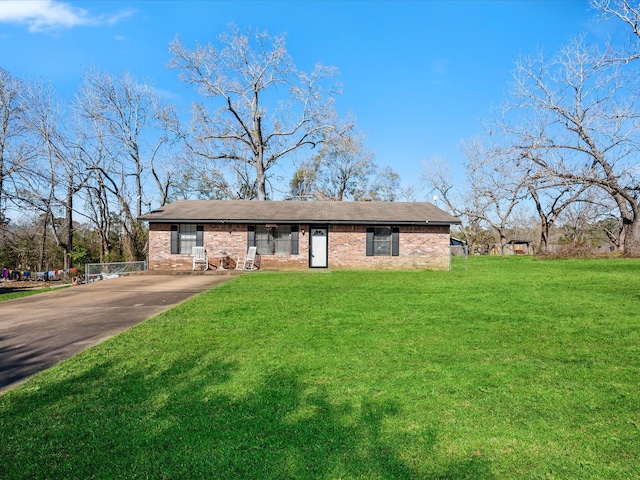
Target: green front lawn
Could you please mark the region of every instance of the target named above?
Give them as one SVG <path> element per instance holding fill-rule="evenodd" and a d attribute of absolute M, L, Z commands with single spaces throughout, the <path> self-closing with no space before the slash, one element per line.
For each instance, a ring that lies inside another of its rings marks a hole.
<path fill-rule="evenodd" d="M 640 478 L 640 260 L 539 260 L 520 258 L 471 258 L 467 267 L 448 272 L 355 272 L 253 273 L 237 278 L 41 374 L 0 397 L 0 478 L 30 478 L 421 479 L 629 479 Z"/>

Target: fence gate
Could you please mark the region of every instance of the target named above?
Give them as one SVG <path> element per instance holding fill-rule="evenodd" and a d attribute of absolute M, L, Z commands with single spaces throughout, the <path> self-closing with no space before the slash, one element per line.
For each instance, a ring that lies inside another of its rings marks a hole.
<path fill-rule="evenodd" d="M 135 262 L 94 263 L 85 265 L 85 283 L 114 278 L 130 274 L 134 272 L 145 271 L 147 270 L 147 261 L 137 261 Z"/>

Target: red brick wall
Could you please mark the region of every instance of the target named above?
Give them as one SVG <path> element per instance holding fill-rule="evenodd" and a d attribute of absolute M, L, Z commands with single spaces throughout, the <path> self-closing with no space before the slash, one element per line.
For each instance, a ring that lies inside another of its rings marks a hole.
<path fill-rule="evenodd" d="M 399 227 L 399 256 L 366 256 L 366 226 L 344 226 L 336 225 L 329 228 L 329 266 L 337 268 L 386 269 L 449 269 L 449 246 L 450 238 L 448 226 L 417 226 Z"/>
<path fill-rule="evenodd" d="M 210 266 L 219 266 L 225 254 L 235 261 L 238 257 L 246 255 L 247 243 L 247 230 L 246 225 L 228 225 L 204 224 L 204 246 L 209 258 Z M 170 224 L 156 223 L 151 223 L 149 227 L 149 270 L 190 270 L 192 266 L 191 255 L 178 255 L 170 253 L 171 237 Z"/>
<path fill-rule="evenodd" d="M 329 268 L 382 269 L 449 269 L 449 247 L 450 235 L 448 226 L 414 226 L 400 227 L 399 244 L 399 256 L 366 257 L 366 226 L 353 226 L 331 225 L 328 231 Z M 246 254 L 247 246 L 247 225 L 238 225 L 204 224 L 204 246 L 208 254 L 211 265 L 219 266 L 225 253 L 235 261 Z M 190 255 L 170 255 L 170 224 L 151 223 L 149 235 L 149 270 L 190 270 L 192 266 Z M 309 225 L 301 225 L 299 236 L 299 255 L 261 255 L 259 261 L 260 269 L 307 269 L 309 264 Z"/>

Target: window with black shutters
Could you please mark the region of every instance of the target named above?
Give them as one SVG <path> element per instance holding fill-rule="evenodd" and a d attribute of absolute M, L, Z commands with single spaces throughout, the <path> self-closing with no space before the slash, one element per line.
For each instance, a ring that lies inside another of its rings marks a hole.
<path fill-rule="evenodd" d="M 399 256 L 399 229 L 390 227 L 372 227 L 366 229 L 366 256 Z"/>
<path fill-rule="evenodd" d="M 299 226 L 283 225 L 272 225 L 257 225 L 248 227 L 248 246 L 256 246 L 258 255 L 296 255 L 300 252 L 298 246 L 299 240 L 298 234 L 299 230 Z"/>
<path fill-rule="evenodd" d="M 171 233 L 171 254 L 180 254 L 191 255 L 193 247 L 198 246 L 204 246 L 204 228 L 202 225 L 186 224 L 181 224 L 177 225 L 171 225 L 170 229 Z"/>

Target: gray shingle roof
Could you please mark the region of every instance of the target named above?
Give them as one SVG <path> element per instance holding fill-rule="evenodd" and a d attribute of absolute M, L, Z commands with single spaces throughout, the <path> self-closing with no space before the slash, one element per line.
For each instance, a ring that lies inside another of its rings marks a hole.
<path fill-rule="evenodd" d="M 138 218 L 142 221 L 169 223 L 243 223 L 262 224 L 266 223 L 321 224 L 415 225 L 434 224 L 459 224 L 461 220 L 426 202 L 343 202 L 321 201 L 316 202 L 280 201 L 212 200 L 180 200 L 164 206 Z"/>

